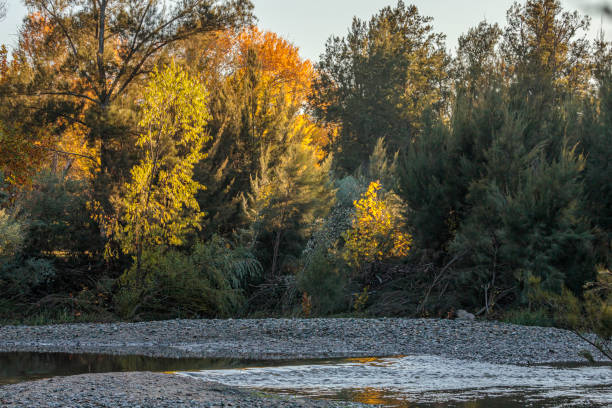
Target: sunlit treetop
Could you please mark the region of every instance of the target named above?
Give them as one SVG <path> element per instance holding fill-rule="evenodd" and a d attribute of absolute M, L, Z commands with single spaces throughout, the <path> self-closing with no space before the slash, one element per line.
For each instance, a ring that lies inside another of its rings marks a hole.
<path fill-rule="evenodd" d="M 541 82 L 551 80 L 556 87 L 585 93 L 589 87 L 590 71 L 590 43 L 586 37 L 590 24 L 589 17 L 580 15 L 577 11 L 572 12 L 564 11 L 559 0 L 530 0 L 523 4 L 515 3 L 507 14 L 507 19 L 501 51 L 511 78 L 533 78 L 534 87 L 538 87 Z"/>
<path fill-rule="evenodd" d="M 248 65 L 249 54 L 255 51 L 261 71 L 273 76 L 275 80 L 287 86 L 293 91 L 302 95 L 309 90 L 314 74 L 313 66 L 309 60 L 302 59 L 299 54 L 299 48 L 272 32 L 259 30 L 256 26 L 240 33 L 238 37 L 239 52 L 237 61 L 240 67 L 244 67 Z"/>

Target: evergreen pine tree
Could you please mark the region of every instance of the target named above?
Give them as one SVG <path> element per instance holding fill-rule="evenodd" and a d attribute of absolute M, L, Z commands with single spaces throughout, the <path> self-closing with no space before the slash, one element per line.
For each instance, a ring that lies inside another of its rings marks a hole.
<path fill-rule="evenodd" d="M 259 173 L 251 181 L 251 192 L 244 198 L 244 206 L 256 235 L 257 242 L 270 275 L 273 276 L 283 269 L 284 264 L 291 259 L 295 262 L 302 252 L 312 230 L 315 220 L 325 217 L 334 203 L 334 194 L 329 177 L 331 161 L 327 160 L 323 164 L 319 164 L 314 151 L 309 147 L 297 142 L 292 144 L 274 166 L 270 165 L 271 150 L 265 150 L 261 157 Z"/>
<path fill-rule="evenodd" d="M 318 117 L 325 122 L 342 126 L 334 146 L 336 161 L 335 166 L 343 172 L 350 174 L 360 166 L 366 163 L 378 139 L 383 137 L 393 153 L 407 147 L 421 129 L 421 115 L 426 108 L 431 107 L 439 111 L 444 111 L 448 88 L 446 68 L 449 62 L 444 46 L 444 36 L 433 31 L 430 18 L 421 16 L 415 6 L 406 6 L 403 1 L 398 1 L 397 6 L 384 8 L 367 22 L 355 18 L 346 38 L 331 37 L 327 42 L 326 50 L 318 64 L 319 75 L 314 86 L 313 103 Z"/>

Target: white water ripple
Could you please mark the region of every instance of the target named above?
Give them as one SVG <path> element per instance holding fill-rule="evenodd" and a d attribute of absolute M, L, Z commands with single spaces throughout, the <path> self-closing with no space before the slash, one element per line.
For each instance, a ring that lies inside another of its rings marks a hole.
<path fill-rule="evenodd" d="M 599 402 L 612 404 L 612 366 L 587 366 L 572 368 L 564 368 L 548 366 L 524 366 L 478 362 L 430 356 L 407 356 L 390 358 L 353 359 L 317 364 L 221 370 L 207 370 L 182 374 L 227 385 L 272 390 L 294 391 L 301 394 L 320 396 L 332 395 L 344 390 L 375 389 L 384 390 L 395 397 L 402 396 L 413 400 L 419 395 L 433 393 L 447 400 L 454 400 L 486 395 L 495 396 L 516 393 L 518 389 L 529 394 L 540 393 L 544 398 L 585 394 L 576 390 L 587 387 L 598 387 L 597 398 Z"/>

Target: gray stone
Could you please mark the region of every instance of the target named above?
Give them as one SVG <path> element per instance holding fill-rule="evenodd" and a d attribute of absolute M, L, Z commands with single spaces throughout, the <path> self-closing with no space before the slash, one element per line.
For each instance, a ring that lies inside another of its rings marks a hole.
<path fill-rule="evenodd" d="M 475 318 L 474 314 L 468 312 L 462 309 L 458 309 L 456 313 L 457 319 L 468 320 L 474 320 Z"/>

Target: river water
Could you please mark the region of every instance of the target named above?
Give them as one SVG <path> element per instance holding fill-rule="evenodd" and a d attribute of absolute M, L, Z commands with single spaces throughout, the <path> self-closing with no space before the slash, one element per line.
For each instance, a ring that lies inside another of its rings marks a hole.
<path fill-rule="evenodd" d="M 60 375 L 125 371 L 170 371 L 208 381 L 214 381 L 228 385 L 252 388 L 275 393 L 375 404 L 391 407 L 462 407 L 469 408 L 492 407 L 506 408 L 531 407 L 612 407 L 612 365 L 589 365 L 525 366 L 483 363 L 431 356 L 401 356 L 385 358 L 366 358 L 319 360 L 271 361 L 253 361 L 234 359 L 175 359 L 138 356 L 117 356 L 85 354 L 39 353 L 0 353 L 0 385 Z"/>
<path fill-rule="evenodd" d="M 298 365 L 220 370 L 209 370 L 183 373 L 190 376 L 234 386 L 240 386 L 290 394 L 296 394 L 314 397 L 363 402 L 388 406 L 434 406 L 438 407 L 457 406 L 473 407 L 482 406 L 508 407 L 589 406 L 612 406 L 612 366 L 524 366 L 483 363 L 430 356 L 401 356 L 390 358 L 362 358 Z"/>

